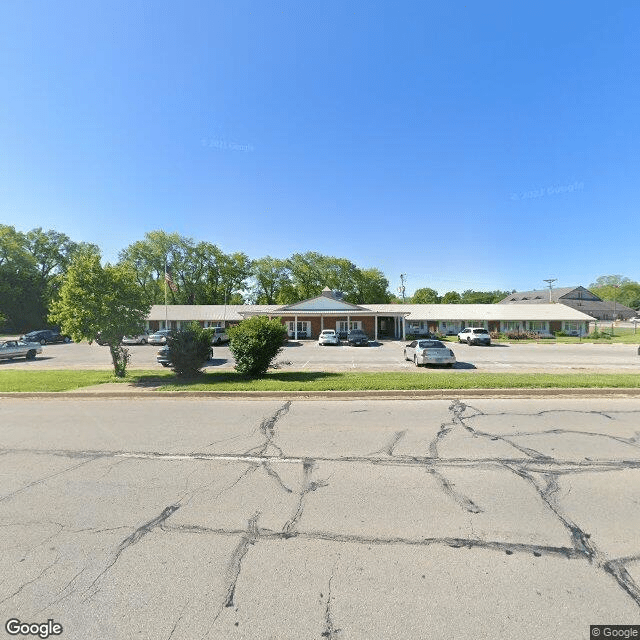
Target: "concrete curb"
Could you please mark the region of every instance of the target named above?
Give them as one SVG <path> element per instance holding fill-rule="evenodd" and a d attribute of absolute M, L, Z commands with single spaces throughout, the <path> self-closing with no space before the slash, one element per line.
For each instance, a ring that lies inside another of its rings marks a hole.
<path fill-rule="evenodd" d="M 105 390 L 72 391 L 64 392 L 0 392 L 0 398 L 25 399 L 75 399 L 146 398 L 150 399 L 163 398 L 268 400 L 283 398 L 301 400 L 400 400 L 423 399 L 478 398 L 605 398 L 609 397 L 640 398 L 640 388 L 622 388 L 510 389 L 445 389 L 411 390 L 335 391 L 226 391 L 163 391 L 130 389 L 121 391 Z"/>

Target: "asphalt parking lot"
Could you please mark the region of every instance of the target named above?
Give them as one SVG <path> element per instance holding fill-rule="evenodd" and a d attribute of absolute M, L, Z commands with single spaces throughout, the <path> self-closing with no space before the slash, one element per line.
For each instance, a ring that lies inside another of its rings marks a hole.
<path fill-rule="evenodd" d="M 420 371 L 541 372 L 640 372 L 640 357 L 637 344 L 552 344 L 541 341 L 540 343 L 517 344 L 493 344 L 488 347 L 449 343 L 458 361 L 452 370 L 420 367 Z M 403 359 L 403 349 L 406 343 L 402 341 L 392 341 L 378 344 L 372 343 L 367 347 L 335 346 L 320 346 L 314 341 L 288 342 L 276 359 L 277 367 L 282 370 L 352 371 L 416 371 L 416 366 Z M 112 367 L 108 348 L 94 344 L 71 344 L 46 345 L 42 353 L 33 361 L 17 360 L 0 362 L 0 370 L 13 369 L 108 369 Z M 163 369 L 156 361 L 157 346 L 137 345 L 130 347 L 130 369 Z M 234 361 L 228 346 L 214 347 L 214 358 L 207 367 L 209 371 L 234 368 Z"/>

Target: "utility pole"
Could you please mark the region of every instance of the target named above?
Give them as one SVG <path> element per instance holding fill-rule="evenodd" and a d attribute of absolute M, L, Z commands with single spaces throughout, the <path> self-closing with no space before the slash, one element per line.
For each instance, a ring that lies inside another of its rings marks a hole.
<path fill-rule="evenodd" d="M 612 337 L 614 334 L 614 324 L 616 320 L 617 312 L 617 306 L 616 308 L 617 300 L 617 290 L 619 289 L 619 285 L 611 285 L 614 289 L 614 309 L 612 327 L 611 333 Z"/>
<path fill-rule="evenodd" d="M 552 301 L 552 293 L 553 283 L 558 280 L 556 279 L 558 278 L 554 278 L 550 279 L 544 279 L 544 281 L 548 283 L 549 291 L 550 289 L 549 298 L 549 303 L 553 302 Z"/>
<path fill-rule="evenodd" d="M 400 294 L 401 292 L 403 304 L 405 301 L 405 284 L 406 274 L 400 274 L 401 284 L 401 286 L 397 289 Z"/>

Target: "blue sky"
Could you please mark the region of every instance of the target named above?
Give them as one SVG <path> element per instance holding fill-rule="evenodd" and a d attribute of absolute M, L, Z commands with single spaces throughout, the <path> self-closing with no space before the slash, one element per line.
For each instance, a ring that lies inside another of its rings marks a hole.
<path fill-rule="evenodd" d="M 108 259 L 152 229 L 162 229 L 218 244 L 223 250 L 281 257 L 310 250 L 350 259 L 362 267 L 381 267 L 395 290 L 401 273 L 407 273 L 407 293 L 426 285 L 438 290 L 543 288 L 545 278 L 558 277 L 557 286 L 587 285 L 601 274 L 622 274 L 640 281 L 638 264 L 640 147 L 640 5 L 636 2 L 335 2 L 214 2 L 113 0 L 109 2 L 6 0 L 0 8 L 0 222 L 25 230 L 39 226 L 63 231 L 74 239 L 98 243 Z"/>

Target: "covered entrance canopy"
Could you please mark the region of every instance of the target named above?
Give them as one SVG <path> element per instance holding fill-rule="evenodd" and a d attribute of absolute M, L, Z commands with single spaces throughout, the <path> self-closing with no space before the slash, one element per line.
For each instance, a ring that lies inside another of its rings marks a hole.
<path fill-rule="evenodd" d="M 405 326 L 404 317 L 409 314 L 404 311 L 391 315 L 387 312 L 381 312 L 347 302 L 338 297 L 328 287 L 323 290 L 322 295 L 289 305 L 282 306 L 268 311 L 246 309 L 239 313 L 246 318 L 252 315 L 266 315 L 270 317 L 280 317 L 288 328 L 289 336 L 295 339 L 302 338 L 316 338 L 323 329 L 334 329 L 339 332 L 343 333 L 356 328 L 362 329 L 368 336 L 373 336 L 374 340 L 378 339 L 380 315 L 388 321 L 394 318 L 394 337 L 400 338 L 405 336 Z"/>

